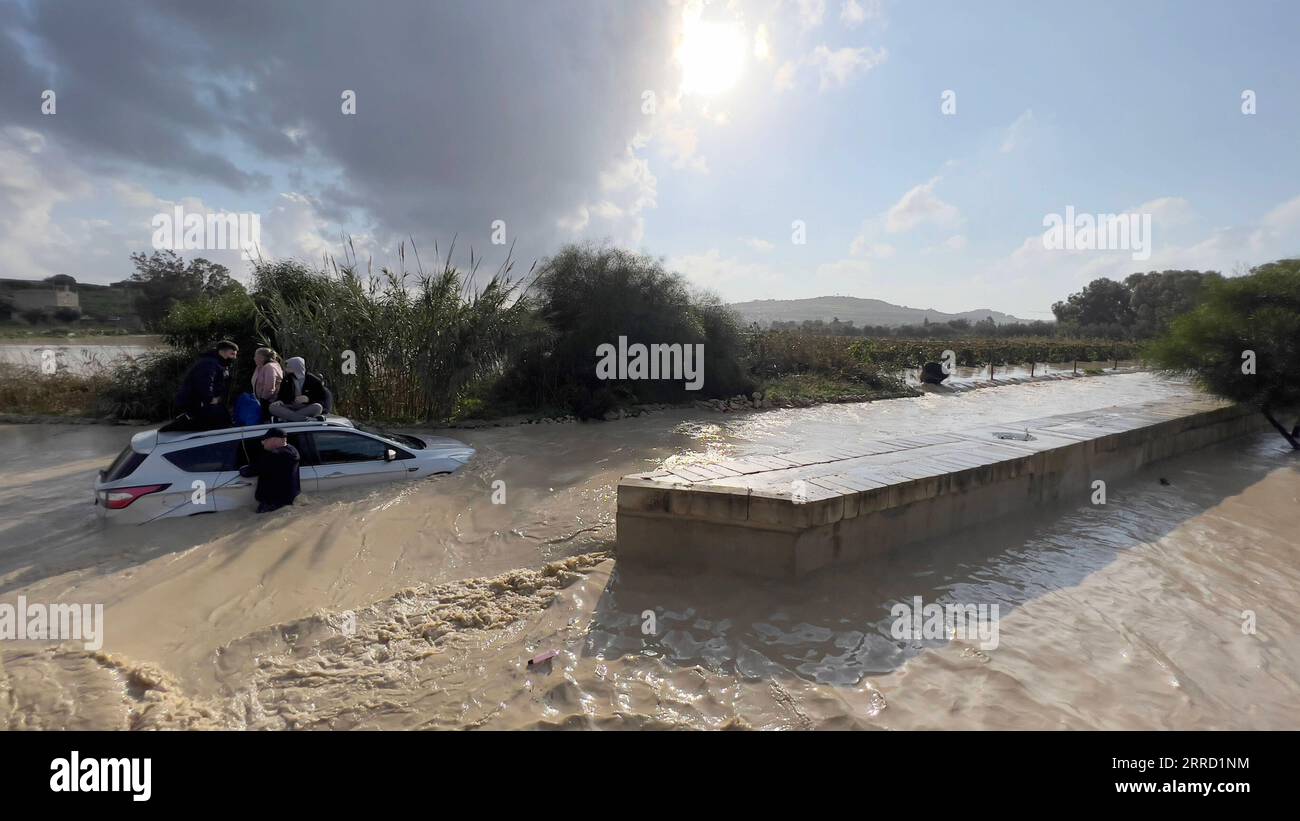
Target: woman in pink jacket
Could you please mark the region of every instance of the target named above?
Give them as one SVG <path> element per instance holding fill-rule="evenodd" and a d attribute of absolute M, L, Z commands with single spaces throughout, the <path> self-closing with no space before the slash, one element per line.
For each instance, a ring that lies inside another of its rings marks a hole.
<path fill-rule="evenodd" d="M 271 348 L 264 347 L 256 349 L 254 356 L 256 367 L 252 379 L 253 392 L 262 407 L 264 420 L 268 418 L 268 408 L 270 403 L 276 399 L 283 380 L 283 370 L 279 362 L 278 354 Z"/>

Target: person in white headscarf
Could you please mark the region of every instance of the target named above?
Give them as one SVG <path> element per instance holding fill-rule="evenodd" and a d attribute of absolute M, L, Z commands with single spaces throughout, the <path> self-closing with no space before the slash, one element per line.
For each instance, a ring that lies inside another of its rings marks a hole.
<path fill-rule="evenodd" d="M 285 375 L 280 388 L 277 401 L 270 403 L 269 412 L 273 418 L 288 421 L 308 421 L 332 410 L 332 396 L 319 377 L 307 372 L 303 357 L 292 357 L 285 361 Z"/>

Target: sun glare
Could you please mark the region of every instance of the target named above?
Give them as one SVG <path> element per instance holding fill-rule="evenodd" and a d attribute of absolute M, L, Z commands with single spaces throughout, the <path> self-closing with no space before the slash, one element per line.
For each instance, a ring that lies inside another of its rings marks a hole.
<path fill-rule="evenodd" d="M 682 90 L 687 93 L 708 96 L 719 94 L 734 86 L 742 74 L 747 48 L 747 40 L 740 25 L 736 23 L 709 23 L 687 20 L 678 56 L 683 72 Z"/>

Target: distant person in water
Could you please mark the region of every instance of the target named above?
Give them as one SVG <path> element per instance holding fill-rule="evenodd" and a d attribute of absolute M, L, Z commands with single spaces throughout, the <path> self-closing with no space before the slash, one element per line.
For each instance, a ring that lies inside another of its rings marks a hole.
<path fill-rule="evenodd" d="M 263 422 L 269 418 L 269 407 L 271 403 L 278 400 L 279 393 L 284 377 L 278 354 L 270 347 L 260 347 L 254 353 L 255 370 L 252 379 L 252 393 L 260 404 Z"/>
<path fill-rule="evenodd" d="M 175 398 L 179 413 L 187 417 L 187 426 L 199 430 L 208 430 L 232 426 L 232 421 L 226 404 L 230 374 L 230 366 L 238 355 L 238 346 L 233 342 L 224 339 L 216 345 L 215 349 L 204 354 L 190 367 Z"/>
<path fill-rule="evenodd" d="M 924 364 L 921 370 L 919 378 L 921 391 L 927 393 L 951 393 L 954 389 L 941 383 L 949 377 L 940 363 L 932 361 Z"/>
<path fill-rule="evenodd" d="M 332 396 L 319 377 L 307 372 L 303 357 L 290 357 L 285 363 L 286 372 L 278 394 L 278 399 L 270 404 L 269 411 L 273 418 L 286 421 L 306 421 L 329 412 L 332 408 Z"/>
<path fill-rule="evenodd" d="M 943 367 L 940 363 L 932 361 L 926 363 L 921 370 L 920 379 L 922 383 L 938 385 L 948 378 L 948 374 L 944 372 Z"/>
<path fill-rule="evenodd" d="M 278 428 L 269 428 L 261 441 L 262 450 L 250 464 L 240 469 L 241 476 L 247 477 L 258 476 L 255 498 L 258 503 L 257 513 L 271 512 L 284 506 L 293 504 L 300 491 L 299 465 L 300 456 L 296 448 L 288 444 L 285 430 Z"/>

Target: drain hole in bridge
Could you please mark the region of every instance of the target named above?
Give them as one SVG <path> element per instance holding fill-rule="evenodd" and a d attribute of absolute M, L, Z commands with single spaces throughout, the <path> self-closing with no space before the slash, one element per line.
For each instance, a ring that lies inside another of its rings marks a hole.
<path fill-rule="evenodd" d="M 1022 433 L 1006 432 L 997 432 L 993 433 L 994 437 L 999 439 L 1006 440 L 1031 441 L 1036 440 L 1036 437 L 1026 431 Z"/>

